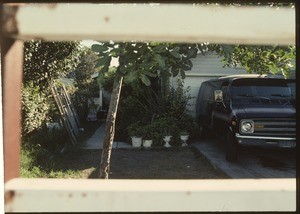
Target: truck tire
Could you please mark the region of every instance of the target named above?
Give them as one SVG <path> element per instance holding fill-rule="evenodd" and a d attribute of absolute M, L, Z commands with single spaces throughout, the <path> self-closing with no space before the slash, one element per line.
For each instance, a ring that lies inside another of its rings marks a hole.
<path fill-rule="evenodd" d="M 237 159 L 237 153 L 238 151 L 237 146 L 235 142 L 235 139 L 232 132 L 228 130 L 227 132 L 226 141 L 226 160 L 230 162 L 235 162 Z"/>

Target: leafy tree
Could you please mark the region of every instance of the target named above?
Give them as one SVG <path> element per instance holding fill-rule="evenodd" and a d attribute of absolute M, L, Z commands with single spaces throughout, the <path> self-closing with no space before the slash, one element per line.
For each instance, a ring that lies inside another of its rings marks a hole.
<path fill-rule="evenodd" d="M 289 77 L 290 71 L 295 66 L 292 61 L 295 60 L 296 55 L 296 51 L 295 46 L 262 46 L 240 45 L 211 45 L 209 50 L 214 50 L 220 55 L 224 56 L 224 66 L 232 67 L 241 66 L 245 68 L 248 73 L 267 74 L 281 74 L 286 77 Z"/>
<path fill-rule="evenodd" d="M 33 41 L 29 41 L 24 43 L 24 59 L 23 72 L 24 78 L 23 82 L 33 81 L 34 82 L 41 87 L 46 87 L 56 79 L 67 74 L 76 67 L 78 62 L 79 46 L 79 42 L 53 42 Z"/>
<path fill-rule="evenodd" d="M 269 74 L 281 74 L 285 77 L 288 77 L 290 73 L 290 70 L 294 68 L 292 61 L 295 60 L 296 53 L 296 49 L 295 45 L 288 46 L 268 45 L 261 46 L 257 45 L 243 45 L 213 44 L 203 43 L 202 46 L 206 47 L 207 50 L 212 50 L 217 52 L 220 56 L 224 56 L 224 66 L 232 67 L 241 66 L 245 68 L 248 73 Z M 249 2 L 243 2 L 229 3 L 223 2 L 225 3 L 208 3 L 206 4 L 224 5 L 237 7 L 244 6 L 267 6 L 278 9 L 283 7 L 290 8 L 295 8 L 295 2 L 257 2 L 253 3 Z"/>
<path fill-rule="evenodd" d="M 273 46 L 221 45 L 211 45 L 207 43 L 199 44 L 188 44 L 160 43 L 153 42 L 147 43 L 104 43 L 91 46 L 92 48 L 100 57 L 97 64 L 102 68 L 102 72 L 107 72 L 112 57 L 119 57 L 120 66 L 117 69 L 107 121 L 107 126 L 106 135 L 103 146 L 103 150 L 100 168 L 100 178 L 108 178 L 110 154 L 114 135 L 116 113 L 123 79 L 125 83 L 131 83 L 137 80 L 141 81 L 147 86 L 151 85 L 150 77 L 161 77 L 162 80 L 166 80 L 167 77 L 181 75 L 184 79 L 186 70 L 190 69 L 192 66 L 191 58 L 196 56 L 198 51 L 213 50 L 225 57 L 225 66 L 236 66 L 239 64 L 245 67 L 249 73 L 253 72 L 258 73 L 281 73 L 287 77 L 291 66 L 291 60 L 295 55 L 295 46 L 285 47 Z M 294 3 L 266 3 L 271 7 L 279 7 L 283 6 L 294 7 Z M 250 3 L 240 4 L 232 3 L 231 6 L 251 5 L 256 6 L 261 3 L 255 4 Z"/>
<path fill-rule="evenodd" d="M 191 69 L 192 65 L 190 58 L 196 57 L 198 49 L 196 44 L 184 44 L 164 43 L 152 42 L 148 43 L 144 42 L 138 42 L 128 43 L 124 42 L 116 43 L 108 43 L 94 44 L 91 49 L 99 55 L 97 66 L 101 67 L 101 72 L 107 72 L 111 61 L 112 57 L 119 57 L 119 65 L 117 69 L 108 114 L 106 125 L 106 132 L 104 141 L 101 161 L 100 166 L 100 178 L 108 178 L 110 163 L 110 157 L 115 131 L 115 124 L 118 105 L 120 97 L 121 88 L 123 82 L 128 83 L 139 81 L 148 86 L 151 84 L 150 77 L 167 77 L 180 75 L 184 78 L 185 74 L 185 70 Z"/>
<path fill-rule="evenodd" d="M 21 98 L 22 106 L 22 135 L 25 136 L 42 126 L 43 123 L 48 120 L 48 114 L 50 107 L 49 101 L 47 96 L 41 91 L 40 91 L 38 86 L 34 86 L 36 85 L 31 81 L 25 85 L 23 85 L 22 90 L 22 100 Z"/>
<path fill-rule="evenodd" d="M 88 48 L 84 48 L 83 50 L 82 48 L 79 58 L 79 63 L 74 71 L 74 77 L 76 90 L 75 97 L 75 105 L 79 114 L 83 120 L 84 117 L 85 119 L 88 112 L 88 102 L 93 96 L 99 92 L 99 87 L 96 81 L 92 79 L 92 74 L 93 74 L 98 71 L 97 70 L 96 68 L 97 56 L 93 51 Z"/>
<path fill-rule="evenodd" d="M 53 113 L 51 105 L 53 105 L 50 98 L 51 94 L 50 86 L 54 80 L 68 73 L 76 66 L 79 48 L 79 42 L 52 42 L 32 41 L 24 42 L 24 57 L 23 74 L 22 99 L 22 131 L 23 137 L 33 132 L 49 119 L 50 114 Z"/>
<path fill-rule="evenodd" d="M 209 43 L 195 44 L 187 44 L 159 43 L 151 42 L 149 43 L 108 43 L 96 44 L 92 46 L 93 51 L 97 52 L 99 57 L 97 65 L 101 67 L 101 72 L 107 72 L 112 57 L 118 57 L 120 65 L 117 69 L 107 121 L 107 126 L 106 135 L 103 146 L 103 150 L 100 168 L 100 178 L 108 178 L 109 168 L 109 162 L 115 129 L 115 125 L 116 113 L 120 96 L 121 87 L 124 79 L 124 83 L 132 83 L 138 80 L 148 87 L 151 83 L 150 78 L 155 77 L 167 78 L 168 77 L 180 75 L 185 78 L 185 71 L 191 69 L 192 65 L 191 58 L 196 56 L 199 51 L 204 52 L 209 50 L 213 50 L 225 57 L 226 66 L 236 66 L 239 64 L 246 67 L 248 72 L 263 73 L 269 73 L 267 72 L 277 73 L 281 71 L 284 74 L 288 74 L 291 58 L 295 55 L 295 51 L 294 47 L 263 46 L 221 45 L 210 45 Z"/>

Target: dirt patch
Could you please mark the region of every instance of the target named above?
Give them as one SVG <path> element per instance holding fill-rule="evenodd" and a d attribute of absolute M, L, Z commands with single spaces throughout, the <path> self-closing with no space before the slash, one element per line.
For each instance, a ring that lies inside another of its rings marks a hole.
<path fill-rule="evenodd" d="M 188 147 L 179 147 L 177 148 L 170 148 L 166 149 L 162 148 L 142 149 L 116 149 L 112 151 L 111 162 L 110 179 L 218 179 L 229 178 L 226 174 L 216 169 L 200 154 L 196 151 L 194 151 Z M 99 159 L 96 162 L 100 161 L 99 155 L 99 151 L 89 151 L 89 159 Z M 87 177 L 92 178 L 97 178 L 98 170 L 96 167 L 95 170 Z M 97 154 L 97 158 L 92 157 Z"/>

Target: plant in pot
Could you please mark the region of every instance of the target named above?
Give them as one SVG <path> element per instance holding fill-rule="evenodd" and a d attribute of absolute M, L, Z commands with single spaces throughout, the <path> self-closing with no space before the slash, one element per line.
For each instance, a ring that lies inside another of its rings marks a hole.
<path fill-rule="evenodd" d="M 165 143 L 164 142 L 164 147 L 171 147 L 170 143 L 172 136 L 172 128 L 173 124 L 172 126 L 171 124 L 167 126 L 162 130 L 164 130 L 163 135 L 163 140 Z"/>
<path fill-rule="evenodd" d="M 187 143 L 186 143 L 189 137 L 189 133 L 187 131 L 183 131 L 181 132 L 180 133 L 180 138 L 182 141 L 182 146 L 187 146 Z"/>
<path fill-rule="evenodd" d="M 143 127 L 140 122 L 135 122 L 128 126 L 127 130 L 129 135 L 131 138 L 132 142 L 132 146 L 135 147 L 141 147 L 142 145 L 142 136 L 143 132 L 142 127 Z"/>
<path fill-rule="evenodd" d="M 172 144 L 173 146 L 176 144 L 176 140 L 178 137 L 179 129 L 177 125 L 177 118 L 171 117 L 173 116 L 167 116 L 169 117 L 162 118 L 162 122 L 161 122 L 163 133 L 163 137 L 164 143 L 165 141 L 164 147 L 170 147 Z M 170 143 L 171 141 L 171 145 Z"/>
<path fill-rule="evenodd" d="M 147 148 L 151 147 L 153 142 L 154 138 L 156 138 L 156 133 L 153 125 L 151 124 L 149 124 L 143 127 L 143 133 L 142 135 L 144 140 L 143 142 L 143 146 Z"/>

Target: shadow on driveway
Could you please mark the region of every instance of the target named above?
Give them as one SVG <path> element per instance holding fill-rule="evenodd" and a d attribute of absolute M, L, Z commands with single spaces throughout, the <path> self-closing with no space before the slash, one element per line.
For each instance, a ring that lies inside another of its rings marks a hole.
<path fill-rule="evenodd" d="M 243 147 L 239 150 L 238 159 L 236 162 L 227 162 L 225 158 L 225 143 L 217 139 L 211 138 L 207 138 L 205 139 L 201 139 L 192 144 L 200 152 L 216 167 L 223 171 L 228 175 L 233 178 L 296 178 L 296 151 L 288 149 L 268 149 L 249 147 Z"/>

